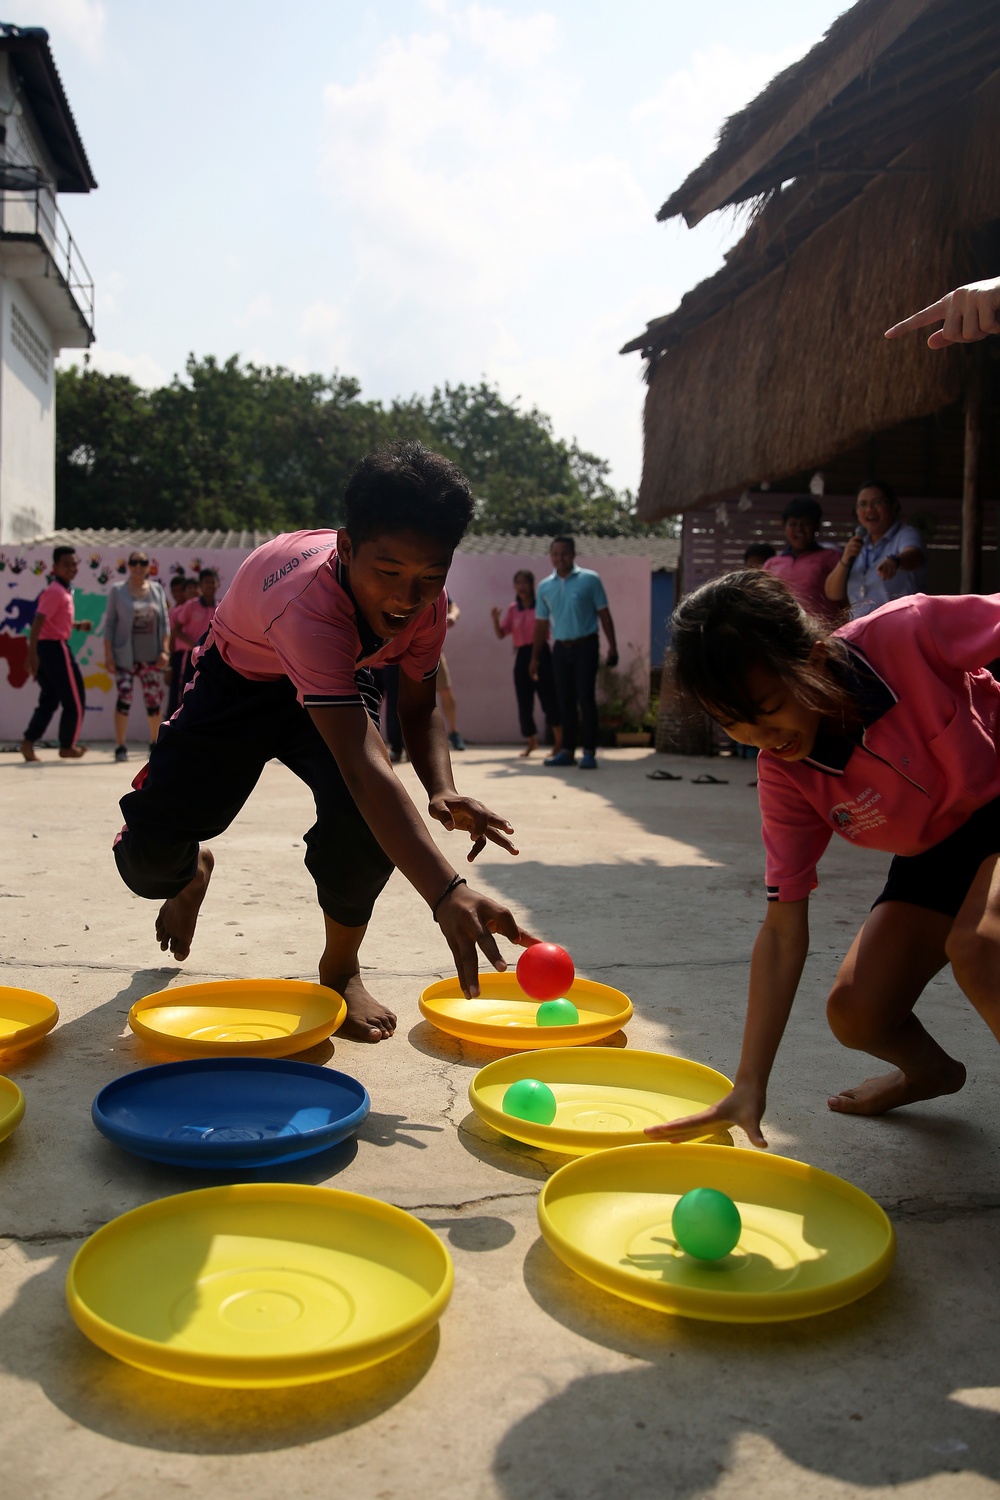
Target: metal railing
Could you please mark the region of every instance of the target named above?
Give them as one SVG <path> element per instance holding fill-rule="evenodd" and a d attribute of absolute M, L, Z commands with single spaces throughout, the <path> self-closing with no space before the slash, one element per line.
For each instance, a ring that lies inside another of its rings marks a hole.
<path fill-rule="evenodd" d="M 94 286 L 93 279 L 55 199 L 55 195 L 43 181 L 33 186 L 16 187 L 4 186 L 0 192 L 0 238 L 36 239 L 41 241 L 81 312 L 92 334 L 94 329 Z"/>

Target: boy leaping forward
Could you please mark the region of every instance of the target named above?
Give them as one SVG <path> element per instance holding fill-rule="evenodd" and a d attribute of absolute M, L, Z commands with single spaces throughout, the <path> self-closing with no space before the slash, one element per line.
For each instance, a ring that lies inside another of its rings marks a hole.
<path fill-rule="evenodd" d="M 114 844 L 119 872 L 133 891 L 146 898 L 165 898 L 155 925 L 160 947 L 186 959 L 215 860 L 201 841 L 219 835 L 236 817 L 269 759 L 278 758 L 311 787 L 318 818 L 305 837 L 306 860 L 325 917 L 326 943 L 319 967 L 319 980 L 344 995 L 349 1013 L 340 1035 L 374 1043 L 393 1034 L 397 1019 L 368 993 L 361 980 L 358 953 L 375 901 L 396 865 L 424 898 L 451 947 L 465 995 L 477 995 L 477 944 L 497 970 L 506 968 L 492 934 L 500 931 L 516 944 L 532 942 L 505 907 L 469 887 L 440 852 L 390 764 L 377 724 L 379 702 L 371 668 L 400 665 L 399 715 L 411 763 L 428 794 L 430 814 L 450 830 L 466 830 L 473 840 L 470 861 L 491 841 L 515 855 L 511 824 L 454 788 L 445 728 L 435 704 L 435 673 L 446 631 L 446 579 L 454 550 L 470 521 L 474 501 L 458 467 L 414 442 L 367 455 L 347 483 L 344 528 L 284 534 L 257 549 L 240 567 L 196 656 L 196 674 L 174 717 L 163 725 L 149 761 L 121 803 L 126 825 Z"/>

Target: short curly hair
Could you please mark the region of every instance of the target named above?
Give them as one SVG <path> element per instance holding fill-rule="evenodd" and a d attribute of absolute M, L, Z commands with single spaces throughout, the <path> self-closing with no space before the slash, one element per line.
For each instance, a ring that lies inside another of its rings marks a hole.
<path fill-rule="evenodd" d="M 468 479 L 454 462 L 412 440 L 390 445 L 367 454 L 352 472 L 345 491 L 345 527 L 355 546 L 382 536 L 408 531 L 433 538 L 453 552 L 467 530 L 474 512 L 474 501 Z"/>

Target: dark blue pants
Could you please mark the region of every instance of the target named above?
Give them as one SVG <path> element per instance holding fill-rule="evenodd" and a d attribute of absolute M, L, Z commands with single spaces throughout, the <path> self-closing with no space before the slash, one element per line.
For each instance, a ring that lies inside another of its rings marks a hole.
<path fill-rule="evenodd" d="M 39 700 L 23 737 L 32 744 L 43 737 L 57 708 L 62 707 L 59 729 L 59 744 L 63 749 L 75 746 L 82 727 L 85 707 L 85 691 L 79 667 L 69 648 L 68 641 L 40 640 L 37 645 L 39 663 L 38 680 L 40 691 Z"/>
<path fill-rule="evenodd" d="M 599 661 L 599 636 L 595 633 L 572 641 L 555 641 L 552 650 L 552 665 L 563 730 L 563 749 L 571 753 L 576 749 L 579 718 L 580 743 L 584 751 L 592 753 L 596 750 L 598 735 L 598 716 L 596 700 L 596 679 Z"/>
<path fill-rule="evenodd" d="M 276 757 L 305 782 L 314 793 L 317 821 L 305 835 L 305 864 L 316 884 L 320 907 L 345 927 L 365 925 L 393 867 L 356 806 L 332 754 L 287 678 L 266 682 L 250 681 L 226 665 L 215 646 L 200 657 L 194 679 L 182 698 L 176 717 L 163 724 L 147 765 L 120 804 L 126 824 L 113 849 L 119 871 L 128 887 L 145 898 L 162 899 L 177 895 L 194 876 L 200 842 L 219 836 L 236 817 L 256 784 L 267 761 Z M 266 867 L 262 861 L 262 887 L 266 887 Z"/>
<path fill-rule="evenodd" d="M 529 643 L 517 648 L 514 666 L 514 682 L 517 699 L 521 734 L 526 738 L 537 736 L 537 727 L 533 710 L 536 692 L 548 729 L 559 726 L 561 719 L 553 677 L 551 652 L 546 642 L 539 653 L 538 678 L 534 681 L 530 675 L 530 664 L 533 648 Z"/>

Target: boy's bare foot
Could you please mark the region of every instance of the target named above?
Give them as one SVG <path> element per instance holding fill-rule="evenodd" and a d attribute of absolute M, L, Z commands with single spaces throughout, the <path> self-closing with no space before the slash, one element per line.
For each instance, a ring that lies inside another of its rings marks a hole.
<path fill-rule="evenodd" d="M 347 1004 L 347 1018 L 335 1036 L 362 1042 L 375 1043 L 391 1037 L 394 1033 L 397 1021 L 397 1017 L 372 996 L 365 987 L 358 971 L 349 975 L 330 977 L 320 975 L 321 982 L 343 996 Z"/>
<path fill-rule="evenodd" d="M 157 916 L 155 927 L 156 936 L 162 950 L 169 950 L 176 960 L 183 961 L 189 955 L 201 905 L 205 897 L 214 866 L 214 857 L 210 851 L 201 848 L 198 858 L 198 868 L 194 877 L 178 895 L 165 901 Z"/>
<path fill-rule="evenodd" d="M 26 739 L 20 743 L 19 749 L 25 761 L 29 763 L 41 763 L 40 758 L 36 755 L 33 742 Z"/>
<path fill-rule="evenodd" d="M 957 1092 L 965 1085 L 966 1069 L 962 1063 L 950 1058 L 940 1068 L 931 1073 L 910 1076 L 899 1070 L 866 1079 L 863 1083 L 828 1099 L 828 1107 L 835 1112 L 872 1116 L 881 1114 L 900 1106 Z"/>
<path fill-rule="evenodd" d="M 59 752 L 59 758 L 72 759 L 77 759 L 86 754 L 87 746 L 78 746 L 60 747 Z"/>
<path fill-rule="evenodd" d="M 528 758 L 537 747 L 537 738 L 533 736 L 528 739 L 525 749 L 520 752 L 520 758 Z"/>

